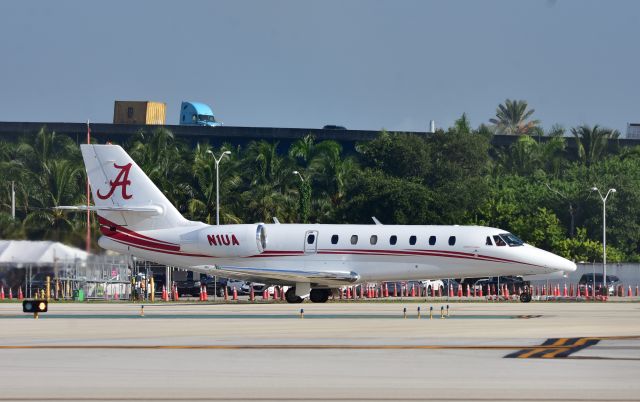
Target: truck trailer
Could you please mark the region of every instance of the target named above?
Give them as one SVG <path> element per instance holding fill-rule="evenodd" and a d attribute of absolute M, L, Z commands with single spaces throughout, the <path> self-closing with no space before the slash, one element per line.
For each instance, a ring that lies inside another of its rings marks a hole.
<path fill-rule="evenodd" d="M 165 125 L 166 104 L 161 102 L 145 101 L 115 101 L 114 106 L 114 111 L 113 124 L 129 124 L 152 125 Z"/>

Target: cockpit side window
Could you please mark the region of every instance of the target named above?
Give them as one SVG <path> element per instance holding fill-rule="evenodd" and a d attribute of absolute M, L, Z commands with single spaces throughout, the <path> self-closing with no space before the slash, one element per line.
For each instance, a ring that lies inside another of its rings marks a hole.
<path fill-rule="evenodd" d="M 506 244 L 504 240 L 499 236 L 498 235 L 494 235 L 493 238 L 495 242 L 496 246 L 506 246 Z"/>
<path fill-rule="evenodd" d="M 493 246 L 493 244 L 491 240 L 491 237 L 489 236 L 486 237 L 486 242 L 485 244 L 489 246 Z"/>

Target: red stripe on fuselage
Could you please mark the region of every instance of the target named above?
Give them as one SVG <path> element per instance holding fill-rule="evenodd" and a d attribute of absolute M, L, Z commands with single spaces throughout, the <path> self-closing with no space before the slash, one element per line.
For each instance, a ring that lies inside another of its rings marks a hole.
<path fill-rule="evenodd" d="M 131 230 L 121 225 L 117 224 L 102 217 L 98 214 L 98 220 L 101 225 L 109 226 L 107 227 L 112 228 L 116 228 L 116 230 L 120 231 L 129 235 L 135 237 L 152 241 L 158 243 L 162 243 L 168 245 L 174 246 L 178 246 L 177 244 L 160 240 L 146 236 Z"/>

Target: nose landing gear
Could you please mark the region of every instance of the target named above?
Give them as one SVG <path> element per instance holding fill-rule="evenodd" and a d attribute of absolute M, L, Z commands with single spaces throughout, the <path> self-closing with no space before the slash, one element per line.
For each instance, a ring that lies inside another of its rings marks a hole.
<path fill-rule="evenodd" d="M 532 299 L 531 293 L 527 292 L 524 292 L 520 294 L 520 301 L 523 303 L 527 303 L 531 301 Z"/>

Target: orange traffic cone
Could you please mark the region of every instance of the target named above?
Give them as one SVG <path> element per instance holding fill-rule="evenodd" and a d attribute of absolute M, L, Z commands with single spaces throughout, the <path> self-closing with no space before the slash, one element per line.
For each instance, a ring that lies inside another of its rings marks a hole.
<path fill-rule="evenodd" d="M 389 297 L 388 284 L 385 283 L 384 293 L 384 297 L 387 298 Z M 637 296 L 637 292 L 636 290 L 636 294 Z"/>
<path fill-rule="evenodd" d="M 119 295 L 117 291 L 116 291 L 114 296 L 114 300 L 119 300 Z"/>
<path fill-rule="evenodd" d="M 640 286 L 636 285 L 635 292 L 635 296 L 638 297 L 639 295 L 639 287 Z"/>
<path fill-rule="evenodd" d="M 416 286 L 412 285 L 411 290 L 411 297 L 415 297 L 416 295 L 415 291 L 415 287 Z"/>
<path fill-rule="evenodd" d="M 13 298 L 12 290 L 13 289 L 9 288 L 9 300 L 12 300 Z"/>
<path fill-rule="evenodd" d="M 510 297 L 509 292 L 508 286 L 505 285 L 504 288 L 505 289 L 505 293 L 504 294 L 507 299 Z"/>
<path fill-rule="evenodd" d="M 632 297 L 632 292 L 631 285 L 629 285 L 628 290 L 628 297 Z"/>
<path fill-rule="evenodd" d="M 351 299 L 351 287 L 347 287 L 346 290 L 346 299 Z"/>
<path fill-rule="evenodd" d="M 479 297 L 483 297 L 483 289 L 481 285 L 479 288 L 479 293 L 478 291 Z"/>
<path fill-rule="evenodd" d="M 224 292 L 224 300 L 227 301 L 228 301 L 228 297 L 229 297 L 228 293 L 228 289 L 225 285 Z"/>
<path fill-rule="evenodd" d="M 398 296 L 397 287 L 397 283 L 394 283 L 393 297 L 397 297 Z"/>
<path fill-rule="evenodd" d="M 250 290 L 250 301 L 253 302 L 255 301 L 255 296 L 253 287 L 251 287 Z"/>
<path fill-rule="evenodd" d="M 262 298 L 264 300 L 268 300 L 269 296 L 268 291 L 268 289 L 266 289 L 263 291 Z"/>
<path fill-rule="evenodd" d="M 234 286 L 233 291 L 233 300 L 236 301 L 238 300 L 238 297 L 237 290 Z"/>
<path fill-rule="evenodd" d="M 453 293 L 453 286 L 454 285 L 450 284 L 449 291 L 449 297 L 453 297 L 454 296 Z"/>
<path fill-rule="evenodd" d="M 0 300 L 4 300 L 5 298 L 5 296 L 4 287 L 0 287 Z"/>
<path fill-rule="evenodd" d="M 568 292 L 567 285 L 565 282 L 564 286 L 564 290 L 563 295 L 564 297 L 568 297 Z"/>
<path fill-rule="evenodd" d="M 163 285 L 162 292 L 162 300 L 166 302 L 167 300 L 168 302 L 168 296 L 167 291 L 165 285 Z"/>
<path fill-rule="evenodd" d="M 469 299 L 471 296 L 471 290 L 470 285 L 466 285 L 467 293 L 466 291 L 466 295 Z M 474 297 L 475 295 L 475 289 L 474 291 Z"/>
<path fill-rule="evenodd" d="M 24 295 L 23 295 L 21 287 L 19 287 L 18 296 L 18 300 L 22 300 L 24 297 Z"/>

